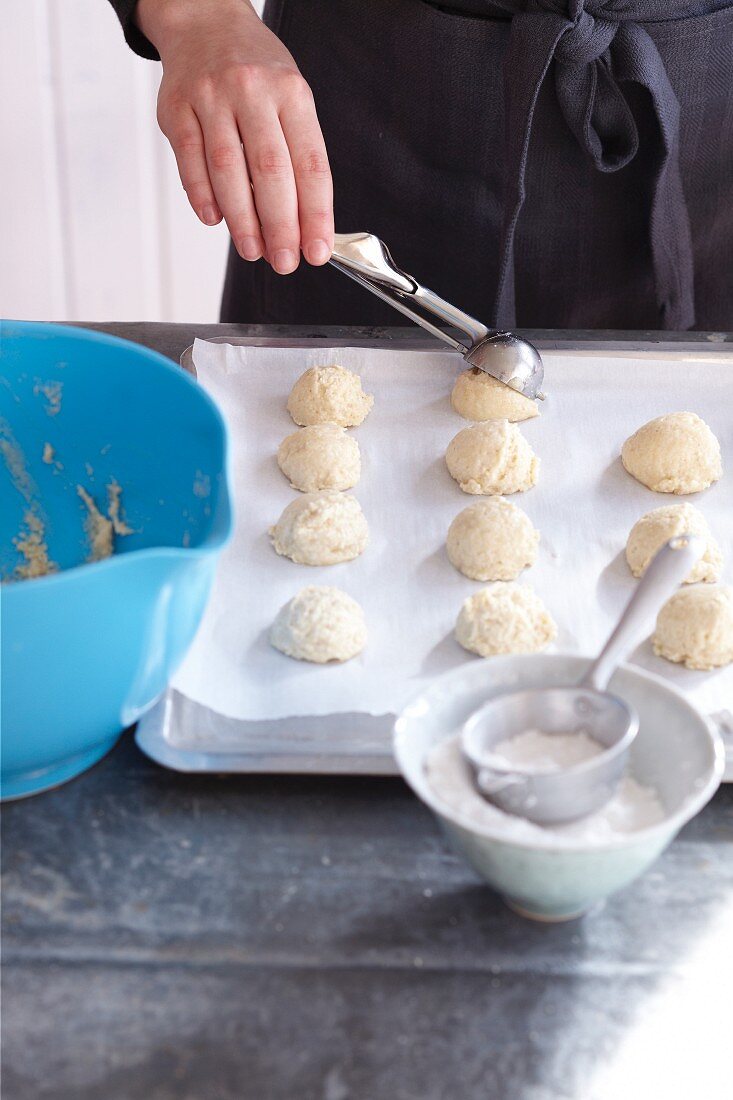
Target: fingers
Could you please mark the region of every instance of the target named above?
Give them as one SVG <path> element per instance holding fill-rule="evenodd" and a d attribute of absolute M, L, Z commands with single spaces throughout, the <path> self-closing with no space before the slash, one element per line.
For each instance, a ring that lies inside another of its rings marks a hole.
<path fill-rule="evenodd" d="M 265 253 L 265 245 L 260 227 L 260 221 L 253 197 L 248 169 L 235 119 L 231 111 L 220 106 L 214 104 L 199 109 L 199 117 L 204 138 L 205 160 L 214 194 L 221 210 L 236 248 L 243 258 L 251 261 L 259 259 Z"/>
<path fill-rule="evenodd" d="M 326 264 L 332 252 L 334 231 L 332 182 L 327 154 L 310 89 L 297 70 L 278 69 L 275 75 L 245 66 L 220 86 L 208 80 L 198 82 L 190 101 L 163 95 L 159 101 L 158 122 L 173 147 L 182 184 L 199 219 L 207 225 L 215 225 L 224 217 L 239 254 L 249 261 L 264 255 L 277 273 L 288 274 L 298 267 L 301 251 L 311 265 Z"/>
<path fill-rule="evenodd" d="M 307 95 L 289 101 L 281 111 L 280 120 L 291 158 L 296 182 L 301 248 L 306 260 L 314 266 L 327 263 L 333 248 L 334 223 L 332 179 L 325 144 L 318 121 L 310 90 Z"/>
<path fill-rule="evenodd" d="M 298 218 L 298 198 L 290 152 L 273 104 L 241 103 L 238 115 L 239 128 L 244 144 L 244 151 L 253 187 L 255 204 L 265 243 L 265 254 L 275 271 L 281 274 L 289 274 L 299 266 L 301 240 Z"/>
<path fill-rule="evenodd" d="M 190 107 L 184 106 L 174 111 L 167 111 L 159 106 L 158 117 L 160 128 L 168 139 L 174 152 L 181 182 L 194 212 L 205 225 L 216 225 L 221 221 L 222 215 L 214 194 L 207 167 L 202 130 L 196 115 Z"/>

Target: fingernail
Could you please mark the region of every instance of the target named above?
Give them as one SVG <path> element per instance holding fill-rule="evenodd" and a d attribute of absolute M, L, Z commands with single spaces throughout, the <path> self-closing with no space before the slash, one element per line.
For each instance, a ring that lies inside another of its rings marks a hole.
<path fill-rule="evenodd" d="M 220 221 L 221 216 L 217 208 L 211 204 L 206 204 L 202 210 L 202 220 L 208 225 L 215 225 Z"/>
<path fill-rule="evenodd" d="M 239 247 L 240 254 L 248 261 L 257 261 L 262 255 L 262 251 L 259 243 L 257 239 L 253 237 L 246 237 L 241 240 Z"/>
<path fill-rule="evenodd" d="M 276 271 L 281 274 L 286 274 L 294 271 L 298 263 L 298 259 L 296 255 L 293 251 L 286 249 L 281 249 L 275 252 L 273 259 Z"/>
<path fill-rule="evenodd" d="M 306 254 L 306 259 L 312 264 L 323 264 L 330 258 L 330 250 L 325 240 L 318 239 L 310 243 L 305 250 Z"/>

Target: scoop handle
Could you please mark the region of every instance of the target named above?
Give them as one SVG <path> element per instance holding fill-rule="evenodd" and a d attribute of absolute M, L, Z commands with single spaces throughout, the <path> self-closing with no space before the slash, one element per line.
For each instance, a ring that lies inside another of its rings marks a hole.
<path fill-rule="evenodd" d="M 440 339 L 464 353 L 493 333 L 486 326 L 442 298 L 434 292 L 420 285 L 415 278 L 398 267 L 386 245 L 374 234 L 362 233 L 335 234 L 331 262 L 333 266 L 362 284 L 373 293 Z M 438 319 L 462 332 L 467 339 L 467 343 L 457 340 L 424 317 L 414 307 L 415 303 Z"/>
<path fill-rule="evenodd" d="M 649 621 L 682 582 L 705 551 L 705 541 L 700 537 L 688 534 L 682 534 L 673 538 L 660 548 L 648 566 L 620 619 L 599 656 L 581 681 L 580 686 L 603 692 L 617 667 L 628 654 L 647 628 Z"/>

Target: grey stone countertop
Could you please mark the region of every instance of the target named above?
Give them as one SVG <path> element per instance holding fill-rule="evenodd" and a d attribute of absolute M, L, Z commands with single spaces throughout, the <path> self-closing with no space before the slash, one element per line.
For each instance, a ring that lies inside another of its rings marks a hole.
<path fill-rule="evenodd" d="M 722 1100 L 733 1095 L 730 1031 L 733 961 L 733 786 L 724 787 L 645 876 L 584 920 L 556 926 L 534 924 L 515 915 L 450 851 L 429 814 L 398 779 L 188 776 L 164 770 L 142 756 L 128 732 L 102 763 L 58 790 L 3 807 L 3 1099 L 12 1100 L 486 1100 Z M 243 333 L 244 326 L 99 325 L 177 357 L 194 335 Z"/>

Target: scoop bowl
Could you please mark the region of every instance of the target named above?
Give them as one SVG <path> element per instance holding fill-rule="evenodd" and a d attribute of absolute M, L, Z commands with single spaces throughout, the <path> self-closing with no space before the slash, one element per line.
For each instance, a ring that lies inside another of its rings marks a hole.
<path fill-rule="evenodd" d="M 490 375 L 530 399 L 544 400 L 545 396 L 542 390 L 544 378 L 544 367 L 538 350 L 529 342 L 509 332 L 498 332 L 490 334 L 472 346 L 464 356 L 466 362 Z"/>

